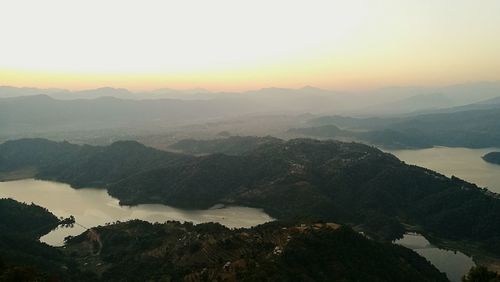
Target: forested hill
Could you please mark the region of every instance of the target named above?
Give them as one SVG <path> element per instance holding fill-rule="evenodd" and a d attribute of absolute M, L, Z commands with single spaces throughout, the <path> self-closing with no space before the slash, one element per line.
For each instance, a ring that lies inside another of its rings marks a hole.
<path fill-rule="evenodd" d="M 230 156 L 217 154 L 201 157 L 190 164 L 145 172 L 126 179 L 109 187 L 109 192 L 126 203 L 140 203 L 154 201 L 190 208 L 205 208 L 217 203 L 245 205 L 263 208 L 272 215 L 280 219 L 322 219 L 349 223 L 371 233 L 373 237 L 390 238 L 399 235 L 405 230 L 404 224 L 412 226 L 441 238 L 481 242 L 483 248 L 500 253 L 499 237 L 500 231 L 500 200 L 474 185 L 456 178 L 450 178 L 423 168 L 407 165 L 392 155 L 362 144 L 303 139 L 265 144 L 240 156 Z"/>
<path fill-rule="evenodd" d="M 95 244 L 88 232 L 70 240 L 65 250 L 78 260 L 90 257 L 93 258 L 83 268 L 89 271 L 103 270 L 101 278 L 105 281 L 122 281 L 125 276 L 130 281 L 153 281 L 162 278 L 167 281 L 395 281 L 447 281 L 446 277 L 414 252 L 400 246 L 369 240 L 349 228 L 330 223 L 303 224 L 295 225 L 276 223 L 271 223 L 248 229 L 230 230 L 218 224 L 210 223 L 195 225 L 188 223 L 170 222 L 163 224 L 152 224 L 140 221 L 130 222 L 95 228 L 92 232 L 99 235 L 102 248 Z"/>
<path fill-rule="evenodd" d="M 106 147 L 77 146 L 64 143 L 56 143 L 40 140 L 28 140 L 14 141 L 0 145 L 0 169 L 19 169 L 24 165 L 36 166 L 39 178 L 59 180 L 77 186 L 94 185 L 107 188 L 109 193 L 127 204 L 148 203 L 162 203 L 185 208 L 207 208 L 215 204 L 243 205 L 262 208 L 276 218 L 286 220 L 324 220 L 347 224 L 363 230 L 375 238 L 392 239 L 402 234 L 404 230 L 410 228 L 441 239 L 472 242 L 480 249 L 500 255 L 500 200 L 489 192 L 456 178 L 449 178 L 429 170 L 405 164 L 392 155 L 362 144 L 304 139 L 297 139 L 288 141 L 269 142 L 238 156 L 219 154 L 196 157 L 157 151 L 133 142 L 119 142 Z M 43 146 L 61 147 L 46 156 L 34 158 L 32 154 L 22 154 L 28 151 L 39 151 Z"/>
<path fill-rule="evenodd" d="M 187 139 L 181 140 L 173 144 L 168 148 L 190 154 L 197 155 L 220 153 L 231 155 L 240 155 L 256 148 L 264 144 L 271 143 L 281 143 L 280 139 L 269 136 L 264 137 L 246 136 L 231 136 L 231 137 L 207 140 Z"/>
<path fill-rule="evenodd" d="M 75 187 L 102 187 L 143 171 L 175 165 L 194 159 L 187 155 L 166 152 L 147 147 L 134 141 L 120 141 L 107 146 L 74 145 L 67 142 L 55 142 L 43 139 L 22 139 L 14 141 L 9 141 L 0 145 L 0 171 L 13 171 L 32 167 L 36 172 L 36 177 L 44 179 L 51 179 L 68 183 Z"/>
<path fill-rule="evenodd" d="M 29 205 L 19 203 L 11 199 L 0 199 L 0 213 L 1 217 L 0 226 L 0 234 L 11 234 L 17 236 L 21 236 L 30 239 L 37 239 L 41 236 L 47 233 L 58 225 L 59 219 L 54 215 L 44 208 L 33 204 Z"/>
<path fill-rule="evenodd" d="M 47 233 L 58 226 L 60 222 L 57 217 L 44 208 L 33 204 L 24 204 L 11 199 L 0 199 L 0 281 L 60 281 L 61 279 L 69 281 L 75 281 L 84 280 L 85 277 L 96 277 L 90 274 L 90 276 L 84 275 L 77 270 L 74 262 L 58 250 L 38 241 L 39 237 Z"/>
<path fill-rule="evenodd" d="M 491 163 L 500 165 L 500 152 L 491 152 L 483 156 L 483 159 L 486 161 Z"/>
<path fill-rule="evenodd" d="M 48 230 L 58 223 L 57 218 L 42 207 L 20 203 L 9 199 L 0 199 L 0 281 L 196 281 L 329 281 L 334 280 L 347 281 L 447 281 L 446 277 L 427 261 L 410 250 L 400 246 L 369 240 L 349 228 L 332 223 L 296 224 L 286 224 L 275 222 L 253 228 L 232 230 L 213 223 L 194 225 L 190 223 L 169 222 L 161 224 L 152 224 L 138 220 L 101 227 L 95 227 L 76 237 L 70 238 L 65 246 L 56 248 L 36 241 L 39 233 L 33 234 L 27 226 L 31 226 L 33 230 Z"/>

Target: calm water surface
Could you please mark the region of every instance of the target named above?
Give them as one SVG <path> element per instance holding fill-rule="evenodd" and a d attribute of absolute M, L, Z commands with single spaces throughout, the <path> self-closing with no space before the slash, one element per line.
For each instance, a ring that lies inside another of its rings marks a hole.
<path fill-rule="evenodd" d="M 394 242 L 395 243 L 406 247 L 412 249 L 432 263 L 437 268 L 442 272 L 446 273 L 446 274 L 451 281 L 456 282 L 461 281 L 461 277 L 467 273 L 475 264 L 472 259 L 472 258 L 460 252 L 456 252 L 448 250 L 440 249 L 430 244 L 428 240 L 424 236 L 414 233 L 408 233 L 401 239 Z"/>
<path fill-rule="evenodd" d="M 58 217 L 74 216 L 78 224 L 71 228 L 58 228 L 42 237 L 40 241 L 55 246 L 61 246 L 65 237 L 69 235 L 77 235 L 85 231 L 85 227 L 91 227 L 117 221 L 124 221 L 132 219 L 139 219 L 151 222 L 164 222 L 168 220 L 189 221 L 194 223 L 213 222 L 218 222 L 228 227 L 250 227 L 274 220 L 260 209 L 244 207 L 226 207 L 217 209 L 199 210 L 183 210 L 159 204 L 146 204 L 134 206 L 120 206 L 118 200 L 108 195 L 106 191 L 101 189 L 74 189 L 66 184 L 54 182 L 29 179 L 9 182 L 0 182 L 0 198 L 11 198 L 21 202 L 34 203 L 46 208 Z"/>
<path fill-rule="evenodd" d="M 481 157 L 487 153 L 494 151 L 500 151 L 500 148 L 473 149 L 465 148 L 434 147 L 429 149 L 409 150 L 392 150 L 388 151 L 407 163 L 425 167 L 443 174 L 447 176 L 455 175 L 457 177 L 476 184 L 481 187 L 485 187 L 494 192 L 500 193 L 500 165 L 491 164 L 484 161 Z"/>

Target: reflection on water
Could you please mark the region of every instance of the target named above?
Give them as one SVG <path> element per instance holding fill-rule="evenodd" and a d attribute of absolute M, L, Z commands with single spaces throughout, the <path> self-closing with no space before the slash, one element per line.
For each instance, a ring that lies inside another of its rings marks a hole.
<path fill-rule="evenodd" d="M 500 193 L 500 165 L 491 164 L 484 161 L 481 156 L 493 151 L 500 151 L 500 149 L 496 148 L 477 149 L 461 148 L 435 147 L 429 149 L 407 150 L 392 150 L 388 151 L 407 163 L 424 167 L 438 172 L 448 176 L 454 175 L 465 180 L 476 184 L 481 187 L 486 187 L 493 192 Z"/>
<path fill-rule="evenodd" d="M 274 220 L 260 209 L 241 207 L 228 207 L 205 210 L 183 210 L 159 204 L 148 204 L 133 206 L 120 206 L 118 200 L 109 196 L 105 190 L 97 189 L 74 189 L 66 184 L 54 182 L 29 179 L 9 182 L 0 182 L 0 198 L 12 198 L 20 202 L 33 203 L 46 208 L 57 216 L 62 217 L 74 216 L 77 223 L 87 227 L 91 227 L 117 221 L 124 221 L 132 219 L 139 219 L 151 222 L 164 222 L 168 220 L 189 221 L 194 223 L 211 222 L 218 222 L 228 227 L 249 227 Z M 70 235 L 79 235 L 85 230 L 82 226 L 76 225 L 72 228 L 58 228 L 39 239 L 49 245 L 62 246 L 64 237 Z"/>
<path fill-rule="evenodd" d="M 415 233 L 408 233 L 401 239 L 394 242 L 395 243 L 404 246 L 413 250 L 428 260 L 442 272 L 446 273 L 446 274 L 451 281 L 461 281 L 461 277 L 467 273 L 475 264 L 471 258 L 460 252 L 458 252 L 441 249 L 431 245 L 427 239 L 423 236 Z"/>

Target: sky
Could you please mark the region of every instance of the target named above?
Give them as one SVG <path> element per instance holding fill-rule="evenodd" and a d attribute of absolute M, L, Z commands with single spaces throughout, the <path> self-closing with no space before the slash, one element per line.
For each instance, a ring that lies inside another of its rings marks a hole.
<path fill-rule="evenodd" d="M 142 90 L 162 88 L 202 88 L 225 91 L 254 89 L 273 86 L 294 88 L 309 85 L 323 88 L 356 90 L 388 86 L 430 86 L 500 79 L 500 1 L 496 0 L 348 0 L 286 0 L 254 0 L 250 1 L 228 0 L 180 0 L 176 1 L 136 0 L 0 0 L 0 85 L 78 89 L 108 86 Z"/>

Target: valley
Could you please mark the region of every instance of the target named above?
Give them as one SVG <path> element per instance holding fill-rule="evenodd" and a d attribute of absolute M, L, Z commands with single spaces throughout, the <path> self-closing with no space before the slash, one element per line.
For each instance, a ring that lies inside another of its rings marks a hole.
<path fill-rule="evenodd" d="M 500 51 L 500 1 L 443 0 L 439 1 L 397 0 L 239 1 L 37 0 L 0 1 L 0 282 L 425 282 L 500 282 Z"/>

